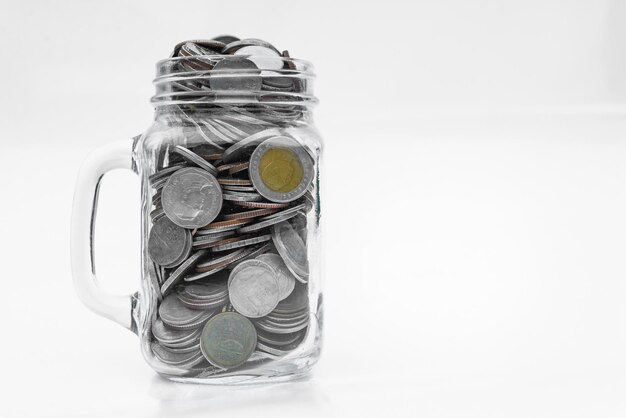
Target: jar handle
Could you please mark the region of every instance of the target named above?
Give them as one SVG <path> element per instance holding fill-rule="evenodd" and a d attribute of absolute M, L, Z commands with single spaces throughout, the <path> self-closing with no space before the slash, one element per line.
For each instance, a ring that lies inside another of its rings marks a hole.
<path fill-rule="evenodd" d="M 80 170 L 75 187 L 71 225 L 71 260 L 73 280 L 77 294 L 85 305 L 97 314 L 114 321 L 126 328 L 134 331 L 132 312 L 136 298 L 130 295 L 113 295 L 101 288 L 95 273 L 94 254 L 94 241 L 95 223 L 100 183 L 105 173 L 118 168 L 133 170 L 132 157 L 133 141 L 126 140 L 109 144 L 97 149 L 90 154 L 84 162 Z"/>

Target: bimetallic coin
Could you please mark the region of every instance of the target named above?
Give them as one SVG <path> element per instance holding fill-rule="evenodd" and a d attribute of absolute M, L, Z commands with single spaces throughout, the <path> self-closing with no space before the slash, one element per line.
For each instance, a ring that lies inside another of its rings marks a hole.
<path fill-rule="evenodd" d="M 279 287 L 279 300 L 282 301 L 288 297 L 294 289 L 296 280 L 289 270 L 280 256 L 280 255 L 272 253 L 268 253 L 262 254 L 256 257 L 257 260 L 264 261 L 276 270 Z"/>
<path fill-rule="evenodd" d="M 226 369 L 236 367 L 241 365 L 247 361 L 253 353 L 257 343 L 256 331 L 253 324 L 246 317 L 234 312 L 225 312 L 216 315 L 207 322 L 203 329 L 200 339 L 200 347 L 203 355 L 212 365 Z"/>
<path fill-rule="evenodd" d="M 296 231 L 289 222 L 285 221 L 278 224 L 274 225 L 272 234 L 274 243 L 278 252 L 283 259 L 289 270 L 293 272 L 297 277 L 304 278 L 308 277 L 309 272 L 307 250 L 306 245 Z"/>
<path fill-rule="evenodd" d="M 209 81 L 210 86 L 212 90 L 227 91 L 257 91 L 261 89 L 262 82 L 259 69 L 252 61 L 242 57 L 229 56 L 216 63 L 213 68 Z"/>
<path fill-rule="evenodd" d="M 255 260 L 248 260 L 241 263 L 231 271 L 228 284 L 230 300 L 234 308 L 241 314 L 250 318 L 259 318 L 265 316 L 274 310 L 279 301 L 279 287 L 276 273 L 272 267 L 263 261 Z"/>
<path fill-rule="evenodd" d="M 162 202 L 164 211 L 170 220 L 179 226 L 190 229 L 198 228 L 208 224 L 216 218 L 222 208 L 222 194 L 221 187 L 213 175 L 199 168 L 184 168 L 171 175 L 162 192 Z"/>
<path fill-rule="evenodd" d="M 152 227 L 148 240 L 148 252 L 152 260 L 159 265 L 166 267 L 173 267 L 183 262 L 189 255 L 191 248 L 187 242 L 192 240 L 190 231 L 175 224 L 166 217 L 160 217 Z"/>
<path fill-rule="evenodd" d="M 283 136 L 281 137 L 274 137 L 266 140 L 256 148 L 251 157 L 249 171 L 251 180 L 254 186 L 261 195 L 272 202 L 290 202 L 304 195 L 314 178 L 314 168 L 312 159 L 300 144 L 292 138 Z"/>

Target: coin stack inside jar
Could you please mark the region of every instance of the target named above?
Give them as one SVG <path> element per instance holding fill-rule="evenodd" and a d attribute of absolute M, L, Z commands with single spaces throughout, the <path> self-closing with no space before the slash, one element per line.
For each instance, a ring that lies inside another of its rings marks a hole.
<path fill-rule="evenodd" d="M 240 367 L 249 361 L 280 358 L 295 349 L 305 337 L 309 323 L 307 231 L 307 215 L 314 207 L 315 153 L 285 128 L 299 111 L 297 106 L 262 103 L 253 107 L 233 104 L 225 106 L 212 102 L 215 111 L 178 120 L 178 138 L 163 143 L 155 170 L 147 179 L 153 191 L 147 252 L 154 268 L 150 275 L 159 301 L 156 318 L 152 324 L 152 353 L 164 364 L 197 373 Z M 173 95 L 191 93 L 201 97 L 221 92 L 245 94 L 253 98 L 268 92 L 296 92 L 301 86 L 297 79 L 288 76 L 290 64 L 287 52 L 279 53 L 272 45 L 257 39 L 240 40 L 233 37 L 219 37 L 211 40 L 185 42 L 176 46 L 173 54 L 179 77 L 167 85 Z"/>

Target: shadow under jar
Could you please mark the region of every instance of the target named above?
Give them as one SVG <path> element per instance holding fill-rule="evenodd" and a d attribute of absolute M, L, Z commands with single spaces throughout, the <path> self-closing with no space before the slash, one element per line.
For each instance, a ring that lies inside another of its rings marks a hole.
<path fill-rule="evenodd" d="M 322 306 L 319 225 L 319 169 L 322 141 L 313 125 L 311 111 L 316 102 L 312 92 L 313 69 L 310 63 L 283 56 L 225 55 L 181 55 L 157 63 L 154 123 L 132 145 L 132 168 L 140 175 L 142 186 L 142 288 L 130 298 L 130 319 L 127 324 L 119 306 L 89 306 L 131 328 L 140 338 L 142 354 L 155 371 L 171 380 L 208 383 L 227 383 L 289 380 L 306 374 L 319 357 L 321 346 Z M 94 304 L 80 287 L 96 286 L 85 279 L 76 286 L 87 305 Z M 81 262 L 75 260 L 74 276 L 80 275 Z M 84 235 L 77 224 L 72 235 Z M 81 211 L 75 200 L 74 217 Z M 82 244 L 73 236 L 73 248 Z"/>

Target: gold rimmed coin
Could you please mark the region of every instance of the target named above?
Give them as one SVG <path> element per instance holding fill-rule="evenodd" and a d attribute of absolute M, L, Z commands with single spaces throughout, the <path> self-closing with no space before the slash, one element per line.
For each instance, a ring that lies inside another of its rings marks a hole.
<path fill-rule="evenodd" d="M 314 177 L 314 170 L 313 161 L 302 145 L 292 137 L 280 136 L 268 139 L 258 146 L 251 156 L 249 169 L 251 180 L 258 193 L 270 201 L 282 203 L 294 201 L 306 192 Z"/>

